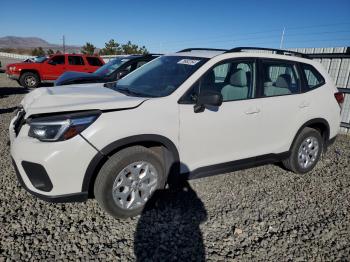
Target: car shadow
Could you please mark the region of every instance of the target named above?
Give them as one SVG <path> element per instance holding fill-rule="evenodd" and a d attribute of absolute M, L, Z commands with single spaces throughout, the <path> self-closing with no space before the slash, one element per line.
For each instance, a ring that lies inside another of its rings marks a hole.
<path fill-rule="evenodd" d="M 187 181 L 182 181 L 165 189 L 156 191 L 146 205 L 138 221 L 135 234 L 134 243 L 134 250 L 137 261 L 205 261 L 205 249 L 202 234 L 199 227 L 201 223 L 207 220 L 207 214 L 204 205 L 190 185 Z"/>
<path fill-rule="evenodd" d="M 26 89 L 22 87 L 0 87 L 0 98 L 4 98 L 9 96 L 12 95 L 25 94 L 29 92 L 31 90 Z"/>

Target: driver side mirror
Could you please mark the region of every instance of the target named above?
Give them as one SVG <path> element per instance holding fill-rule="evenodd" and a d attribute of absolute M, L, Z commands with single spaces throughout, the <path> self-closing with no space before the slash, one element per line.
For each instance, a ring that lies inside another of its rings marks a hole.
<path fill-rule="evenodd" d="M 206 91 L 202 92 L 198 95 L 196 103 L 194 106 L 194 112 L 197 113 L 203 112 L 207 106 L 211 106 L 218 107 L 222 105 L 223 99 L 222 95 L 220 92 L 212 91 Z"/>
<path fill-rule="evenodd" d="M 121 71 L 117 73 L 117 78 L 118 80 L 122 78 L 128 74 L 130 72 L 127 70 L 121 70 Z"/>

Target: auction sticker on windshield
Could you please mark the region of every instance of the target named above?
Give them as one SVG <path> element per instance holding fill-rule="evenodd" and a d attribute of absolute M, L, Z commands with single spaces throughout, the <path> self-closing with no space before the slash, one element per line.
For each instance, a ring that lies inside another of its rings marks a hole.
<path fill-rule="evenodd" d="M 199 62 L 201 61 L 199 60 L 187 59 L 183 59 L 177 62 L 177 64 L 179 64 L 192 65 L 192 66 L 198 63 Z"/>

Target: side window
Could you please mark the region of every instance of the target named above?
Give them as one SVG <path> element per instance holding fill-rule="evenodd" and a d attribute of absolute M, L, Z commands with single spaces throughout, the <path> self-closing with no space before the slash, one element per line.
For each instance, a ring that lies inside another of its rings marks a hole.
<path fill-rule="evenodd" d="M 230 63 L 225 63 L 227 64 L 222 64 L 217 66 L 213 69 L 215 77 L 215 83 L 223 83 L 225 80 L 229 71 Z"/>
<path fill-rule="evenodd" d="M 80 56 L 68 56 L 68 61 L 70 65 L 84 65 L 84 62 L 82 57 Z"/>
<path fill-rule="evenodd" d="M 149 61 L 138 61 L 136 67 L 137 68 L 138 68 L 147 63 Z"/>
<path fill-rule="evenodd" d="M 94 66 L 101 66 L 103 65 L 99 58 L 95 57 L 86 57 L 87 61 L 88 61 L 89 65 Z"/>
<path fill-rule="evenodd" d="M 325 82 L 324 78 L 322 76 L 313 66 L 306 64 L 301 64 L 301 67 L 305 77 L 306 81 L 306 85 L 307 90 L 311 90 L 316 88 L 324 84 Z"/>
<path fill-rule="evenodd" d="M 201 92 L 210 91 L 220 92 L 223 97 L 223 101 L 231 101 L 248 99 L 255 97 L 255 80 L 256 64 L 252 61 L 231 61 L 216 65 L 202 76 L 194 85 L 186 95 L 185 100 L 195 102 L 196 99 Z"/>
<path fill-rule="evenodd" d="M 56 64 L 60 65 L 60 64 L 64 65 L 65 63 L 65 56 L 63 55 L 58 55 L 53 57 L 52 56 L 51 61 L 54 62 Z"/>
<path fill-rule="evenodd" d="M 294 94 L 300 93 L 300 79 L 297 73 L 295 64 L 290 63 L 263 61 L 262 64 L 262 70 L 263 74 L 262 78 L 263 86 L 263 96 L 267 97 Z"/>

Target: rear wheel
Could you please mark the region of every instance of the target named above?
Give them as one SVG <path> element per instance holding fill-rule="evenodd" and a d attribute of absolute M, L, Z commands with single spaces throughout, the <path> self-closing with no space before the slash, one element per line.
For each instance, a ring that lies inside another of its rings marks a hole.
<path fill-rule="evenodd" d="M 36 88 L 40 84 L 40 80 L 39 76 L 35 73 L 31 72 L 26 72 L 22 74 L 19 80 L 21 86 L 25 87 L 26 88 Z"/>
<path fill-rule="evenodd" d="M 94 191 L 95 197 L 103 209 L 108 212 L 111 216 L 122 218 L 134 216 L 140 214 L 146 203 L 157 189 L 164 188 L 166 180 L 163 164 L 160 158 L 156 153 L 149 149 L 141 146 L 134 146 L 129 148 L 124 149 L 110 157 L 102 167 L 96 179 L 94 186 Z"/>
<path fill-rule="evenodd" d="M 305 127 L 300 133 L 296 139 L 293 145 L 292 144 L 291 154 L 289 158 L 283 161 L 284 166 L 288 169 L 296 173 L 306 173 L 312 170 L 319 160 L 321 156 L 323 149 L 323 140 L 321 134 L 316 130 L 311 128 Z"/>

